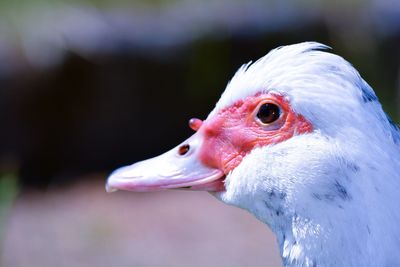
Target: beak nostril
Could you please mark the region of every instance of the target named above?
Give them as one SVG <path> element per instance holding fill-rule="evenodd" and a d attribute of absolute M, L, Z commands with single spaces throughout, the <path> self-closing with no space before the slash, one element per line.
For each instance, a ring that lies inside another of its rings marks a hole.
<path fill-rule="evenodd" d="M 180 146 L 178 150 L 178 154 L 181 156 L 185 155 L 186 154 L 187 154 L 190 149 L 190 145 L 189 144 L 185 144 L 181 146 Z"/>

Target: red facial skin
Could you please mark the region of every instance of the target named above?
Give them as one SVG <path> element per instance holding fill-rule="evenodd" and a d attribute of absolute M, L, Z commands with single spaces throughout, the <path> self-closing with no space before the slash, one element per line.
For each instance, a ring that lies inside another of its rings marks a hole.
<path fill-rule="evenodd" d="M 284 97 L 270 93 L 268 94 L 259 94 L 245 98 L 236 102 L 232 105 L 219 111 L 215 116 L 203 122 L 197 119 L 192 119 L 190 123 L 191 129 L 198 130 L 204 135 L 204 140 L 200 149 L 199 158 L 203 164 L 213 168 L 218 168 L 227 174 L 240 164 L 244 156 L 250 152 L 253 148 L 278 143 L 286 140 L 296 135 L 312 132 L 312 124 L 299 114 L 294 113 L 289 104 Z M 274 103 L 280 107 L 281 113 L 280 117 L 275 121 L 269 124 L 264 124 L 256 117 L 259 107 L 265 103 Z"/>
<path fill-rule="evenodd" d="M 203 121 L 197 118 L 193 118 L 189 120 L 189 126 L 192 130 L 197 131 L 198 131 L 203 123 Z"/>

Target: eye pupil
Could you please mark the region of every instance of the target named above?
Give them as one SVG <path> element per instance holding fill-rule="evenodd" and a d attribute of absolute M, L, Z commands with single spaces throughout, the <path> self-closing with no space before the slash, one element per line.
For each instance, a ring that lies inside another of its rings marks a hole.
<path fill-rule="evenodd" d="M 257 117 L 262 123 L 267 124 L 271 123 L 277 120 L 280 116 L 280 109 L 277 105 L 270 103 L 266 103 L 262 105 L 261 105 L 257 114 Z"/>

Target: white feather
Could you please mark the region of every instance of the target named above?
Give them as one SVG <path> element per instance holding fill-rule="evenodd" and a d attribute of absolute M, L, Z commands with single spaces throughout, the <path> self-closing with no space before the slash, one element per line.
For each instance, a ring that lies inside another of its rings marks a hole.
<path fill-rule="evenodd" d="M 314 129 L 312 133 L 294 137 L 279 144 L 255 148 L 226 178 L 226 191 L 216 196 L 225 202 L 248 210 L 271 227 L 276 234 L 284 264 L 288 266 L 400 266 L 400 231 L 398 225 L 400 218 L 400 182 L 399 131 L 385 114 L 373 91 L 350 64 L 339 56 L 319 50 L 328 48 L 321 44 L 309 42 L 277 48 L 253 64 L 248 64 L 240 68 L 228 85 L 210 116 L 238 100 L 257 93 L 273 91 L 285 96 L 294 110 L 312 123 Z"/>

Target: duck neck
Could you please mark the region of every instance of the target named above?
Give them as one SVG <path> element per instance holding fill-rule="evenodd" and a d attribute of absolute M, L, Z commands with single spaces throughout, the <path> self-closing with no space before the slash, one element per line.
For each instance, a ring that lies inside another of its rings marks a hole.
<path fill-rule="evenodd" d="M 295 214 L 288 220 L 281 220 L 281 225 L 272 227 L 276 234 L 283 263 L 285 267 L 306 266 L 370 266 L 367 256 L 368 238 L 370 231 L 367 224 L 363 227 L 357 224 L 349 225 L 344 225 L 336 220 L 331 220 L 325 217 L 323 220 L 318 220 L 297 214 Z M 351 222 L 350 217 L 347 222 Z"/>

